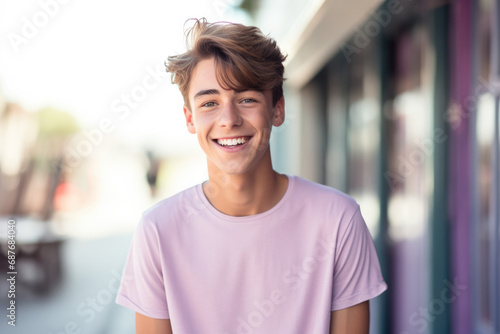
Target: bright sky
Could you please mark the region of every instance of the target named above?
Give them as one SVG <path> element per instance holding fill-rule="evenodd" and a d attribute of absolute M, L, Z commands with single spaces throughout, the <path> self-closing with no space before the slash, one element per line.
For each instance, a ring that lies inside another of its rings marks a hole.
<path fill-rule="evenodd" d="M 184 51 L 184 22 L 189 18 L 205 17 L 210 21 L 228 21 L 248 23 L 248 18 L 244 13 L 233 10 L 231 5 L 239 0 L 223 0 L 219 1 L 195 0 L 168 1 L 164 0 L 28 0 L 18 1 L 0 0 L 0 95 L 4 95 L 8 101 L 17 102 L 30 111 L 36 111 L 45 106 L 51 106 L 71 113 L 77 117 L 84 129 L 97 128 L 103 119 L 110 119 L 114 127 L 113 133 L 121 135 L 131 142 L 150 143 L 166 153 L 184 148 L 181 142 L 190 145 L 196 142 L 187 132 L 184 126 L 181 97 L 176 86 L 170 84 L 170 78 L 164 71 L 163 62 L 169 55 Z"/>

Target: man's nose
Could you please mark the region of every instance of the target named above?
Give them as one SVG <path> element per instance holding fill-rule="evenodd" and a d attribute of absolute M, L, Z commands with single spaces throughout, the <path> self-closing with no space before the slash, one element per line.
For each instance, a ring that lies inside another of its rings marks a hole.
<path fill-rule="evenodd" d="M 221 109 L 220 112 L 219 118 L 218 120 L 219 126 L 224 127 L 232 128 L 232 127 L 241 125 L 243 120 L 241 116 L 237 107 L 232 102 L 228 102 L 228 103 L 223 104 Z"/>

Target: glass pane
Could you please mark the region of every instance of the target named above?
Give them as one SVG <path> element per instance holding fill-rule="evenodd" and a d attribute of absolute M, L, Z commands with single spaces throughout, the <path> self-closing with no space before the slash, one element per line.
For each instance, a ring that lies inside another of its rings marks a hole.
<path fill-rule="evenodd" d="M 390 174 L 386 175 L 386 179 L 389 183 L 391 190 L 388 212 L 390 225 L 389 232 L 393 240 L 399 240 L 419 238 L 425 235 L 426 231 L 428 215 L 429 187 L 433 183 L 428 169 L 432 164 L 432 155 L 433 147 L 432 136 L 429 130 L 432 129 L 432 122 L 429 110 L 422 110 L 426 96 L 421 90 L 400 94 L 394 101 L 394 136 L 392 145 L 394 146 L 389 163 Z"/>
<path fill-rule="evenodd" d="M 347 115 L 348 130 L 347 134 L 348 152 L 347 159 L 348 165 L 348 191 L 359 203 L 367 225 L 375 239 L 378 235 L 380 215 L 380 206 L 378 188 L 380 137 L 379 119 L 378 82 L 376 75 L 376 60 L 372 55 L 376 49 L 369 49 L 362 57 L 357 57 L 357 62 L 353 62 L 350 69 L 350 73 L 353 79 L 350 83 L 349 92 L 349 105 Z"/>
<path fill-rule="evenodd" d="M 491 30 L 492 24 L 493 4 L 493 0 L 479 0 L 479 17 L 478 21 L 479 45 L 479 66 L 480 76 L 485 82 L 490 82 L 491 70 L 490 71 L 491 62 L 492 34 Z"/>
<path fill-rule="evenodd" d="M 377 177 L 377 169 L 379 149 L 379 130 L 378 107 L 376 101 L 365 98 L 350 105 L 348 114 L 349 120 L 349 129 L 348 136 L 349 148 L 348 152 L 349 180 L 349 193 L 357 200 L 360 205 L 363 215 L 373 237 L 377 237 L 379 217 L 379 207 Z"/>
<path fill-rule="evenodd" d="M 491 224 L 489 220 L 494 219 L 491 208 L 493 176 L 492 169 L 492 152 L 494 133 L 494 100 L 491 94 L 485 94 L 480 97 L 478 105 L 478 109 L 476 125 L 477 146 L 479 160 L 478 165 L 478 175 L 477 175 L 479 194 L 478 250 L 478 259 L 479 271 L 478 276 L 479 300 L 479 313 L 481 321 L 487 324 L 491 324 L 490 297 L 491 293 L 490 288 L 490 238 L 491 240 L 490 228 Z"/>
<path fill-rule="evenodd" d="M 346 172 L 346 162 L 345 158 L 346 152 L 346 140 L 347 90 L 345 86 L 344 59 L 337 61 L 329 68 L 328 77 L 329 84 L 327 102 L 327 125 L 328 129 L 327 133 L 326 164 L 326 184 L 345 192 L 347 191 Z"/>
<path fill-rule="evenodd" d="M 400 34 L 394 44 L 394 78 L 389 83 L 389 93 L 392 98 L 384 105 L 384 113 L 387 119 L 388 157 L 387 171 L 382 172 L 389 187 L 388 206 L 388 230 L 392 245 L 392 264 L 394 268 L 392 284 L 393 322 L 392 326 L 395 333 L 405 332 L 412 333 L 417 329 L 407 320 L 420 308 L 429 302 L 429 279 L 428 272 L 429 264 L 429 205 L 432 198 L 433 176 L 433 154 L 434 148 L 432 94 L 432 79 L 434 71 L 432 63 L 431 50 L 424 26 L 416 26 L 409 30 Z"/>
<path fill-rule="evenodd" d="M 496 108 L 495 112 L 497 116 L 498 124 L 497 123 L 499 130 L 500 128 L 500 96 L 496 96 L 496 102 L 495 106 Z M 497 330 L 499 330 L 498 325 L 499 327 L 500 311 L 500 306 L 497 302 L 497 309 L 496 322 Z M 500 298 L 500 284 L 498 281 L 500 277 L 497 276 L 497 280 L 496 284 L 497 288 L 497 298 Z M 498 254 L 498 250 L 500 249 L 500 244 L 497 243 L 496 251 L 497 251 L 498 268 L 500 268 L 500 254 Z M 497 227 L 498 235 L 496 241 L 498 243 L 500 242 L 500 225 L 499 225 Z M 497 208 L 500 208 L 500 197 L 499 195 L 497 206 Z M 496 172 L 500 175 L 500 163 Z M 499 184 L 497 184 L 497 189 L 500 189 L 500 177 L 498 180 Z M 500 217 L 496 217 L 497 219 L 496 223 L 500 224 L 500 218 Z M 500 155 L 500 151 L 496 153 Z M 497 275 L 500 275 L 500 273 L 497 272 Z M 497 210 L 497 216 L 499 211 Z"/>
<path fill-rule="evenodd" d="M 495 112 L 497 116 L 498 123 L 498 127 L 500 130 L 500 96 L 496 96 L 496 102 L 495 106 L 496 108 Z M 496 330 L 499 330 L 498 325 L 499 327 L 500 311 L 500 305 L 497 304 L 496 326 L 497 326 Z M 496 276 L 497 280 L 496 285 L 497 289 L 496 294 L 497 292 L 497 298 L 500 298 L 500 284 L 498 281 L 500 277 Z M 496 251 L 497 251 L 498 268 L 500 268 L 500 254 L 498 254 L 498 250 L 500 249 L 500 244 L 497 243 Z M 498 243 L 500 242 L 500 225 L 497 225 L 497 229 L 498 233 L 496 241 Z M 499 195 L 497 206 L 497 208 L 500 208 L 500 197 Z M 500 224 L 500 216 L 495 218 L 497 219 L 496 224 Z M 496 172 L 500 175 L 500 163 Z M 500 189 L 500 177 L 498 180 L 499 184 L 497 184 L 497 189 Z M 497 215 L 499 215 L 499 210 L 497 210 Z M 496 153 L 500 155 L 500 151 Z M 497 272 L 498 276 L 500 273 Z"/>

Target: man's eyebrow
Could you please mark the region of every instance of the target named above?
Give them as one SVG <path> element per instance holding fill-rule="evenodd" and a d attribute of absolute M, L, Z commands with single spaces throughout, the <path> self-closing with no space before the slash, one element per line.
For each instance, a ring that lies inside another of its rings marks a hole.
<path fill-rule="evenodd" d="M 198 97 L 205 95 L 217 95 L 221 93 L 216 89 L 208 89 L 206 90 L 202 90 L 198 92 L 194 95 L 194 99 L 196 99 Z"/>

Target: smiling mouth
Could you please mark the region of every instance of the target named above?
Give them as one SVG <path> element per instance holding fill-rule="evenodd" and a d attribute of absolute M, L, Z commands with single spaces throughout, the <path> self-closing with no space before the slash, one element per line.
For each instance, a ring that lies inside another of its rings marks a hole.
<path fill-rule="evenodd" d="M 241 137 L 226 139 L 214 139 L 213 141 L 219 145 L 225 147 L 229 148 L 239 146 L 244 144 L 250 140 L 251 136 L 245 136 Z"/>

